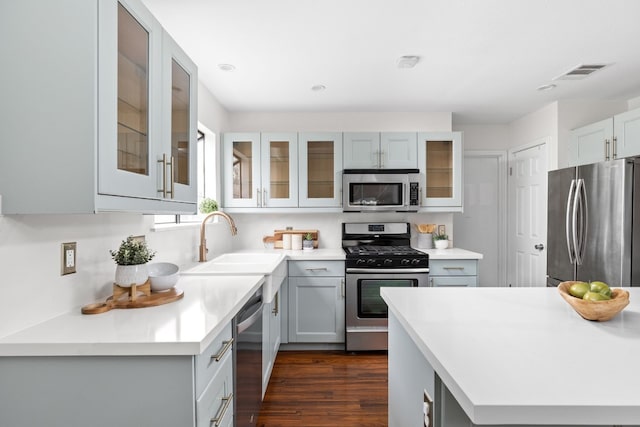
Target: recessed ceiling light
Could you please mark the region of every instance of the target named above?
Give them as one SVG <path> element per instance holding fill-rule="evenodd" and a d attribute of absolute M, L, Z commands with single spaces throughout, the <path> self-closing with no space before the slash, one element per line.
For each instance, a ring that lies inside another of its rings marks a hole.
<path fill-rule="evenodd" d="M 552 90 L 556 88 L 556 85 L 554 84 L 545 84 L 547 85 L 543 85 L 537 88 L 538 91 L 547 91 Z"/>
<path fill-rule="evenodd" d="M 420 57 L 418 56 L 406 55 L 408 56 L 401 56 L 397 61 L 397 67 L 400 68 L 413 68 L 419 61 Z"/>
<path fill-rule="evenodd" d="M 235 70 L 235 66 L 231 64 L 227 64 L 221 63 L 222 64 L 218 64 L 218 68 L 223 71 L 230 72 Z"/>
<path fill-rule="evenodd" d="M 319 84 L 321 85 L 315 85 L 311 87 L 311 90 L 317 92 L 322 91 L 326 89 L 326 86 Z"/>

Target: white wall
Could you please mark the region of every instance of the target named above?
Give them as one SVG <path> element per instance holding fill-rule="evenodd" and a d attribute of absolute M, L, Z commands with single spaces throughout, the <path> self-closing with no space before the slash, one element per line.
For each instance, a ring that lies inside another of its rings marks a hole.
<path fill-rule="evenodd" d="M 557 127 L 558 129 L 558 103 L 554 102 L 544 107 L 521 118 L 509 124 L 509 128 L 508 149 L 514 148 L 529 144 L 542 138 L 548 137 L 549 143 L 547 147 L 547 164 L 550 170 L 557 167 L 558 158 L 557 154 L 558 150 Z"/>
<path fill-rule="evenodd" d="M 314 113 L 283 112 L 279 113 L 234 113 L 229 115 L 228 126 L 228 131 L 237 132 L 262 131 L 272 132 L 283 131 L 405 131 L 450 131 L 452 127 L 452 114 L 448 112 L 437 113 L 423 112 L 372 112 Z"/>
<path fill-rule="evenodd" d="M 507 150 L 509 147 L 509 127 L 506 125 L 454 125 L 454 130 L 463 132 L 464 150 Z"/>

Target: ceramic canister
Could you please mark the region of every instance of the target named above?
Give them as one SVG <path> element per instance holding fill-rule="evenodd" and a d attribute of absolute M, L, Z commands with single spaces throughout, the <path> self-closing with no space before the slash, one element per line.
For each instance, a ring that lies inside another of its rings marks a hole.
<path fill-rule="evenodd" d="M 287 250 L 291 249 L 292 245 L 292 235 L 287 233 L 286 233 L 282 235 L 283 239 L 283 249 Z"/>
<path fill-rule="evenodd" d="M 294 234 L 292 235 L 291 236 L 291 249 L 294 250 L 302 250 L 302 235 L 300 234 Z"/>

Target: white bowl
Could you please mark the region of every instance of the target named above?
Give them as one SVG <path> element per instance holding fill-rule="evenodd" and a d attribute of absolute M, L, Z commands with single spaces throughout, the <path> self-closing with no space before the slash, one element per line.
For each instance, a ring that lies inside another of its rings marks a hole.
<path fill-rule="evenodd" d="M 148 272 L 151 286 L 151 290 L 156 292 L 168 290 L 175 286 L 179 278 L 179 267 L 175 264 L 164 262 L 148 264 Z"/>

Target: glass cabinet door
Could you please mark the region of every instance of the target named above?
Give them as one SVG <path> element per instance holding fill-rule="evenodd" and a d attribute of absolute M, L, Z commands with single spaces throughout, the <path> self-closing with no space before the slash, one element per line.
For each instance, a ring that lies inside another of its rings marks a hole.
<path fill-rule="evenodd" d="M 259 207 L 262 201 L 260 175 L 260 135 L 256 133 L 239 134 L 235 133 L 230 133 L 223 136 L 224 145 L 223 150 L 224 184 L 225 193 L 224 202 L 224 207 Z"/>
<path fill-rule="evenodd" d="M 262 158 L 261 183 L 261 199 L 259 203 L 261 207 L 298 207 L 298 160 L 297 133 L 262 133 L 261 138 L 261 154 Z"/>
<path fill-rule="evenodd" d="M 158 169 L 155 163 L 155 153 L 161 141 L 160 117 L 162 110 L 160 86 L 162 82 L 162 27 L 141 3 L 124 0 L 99 2 L 98 62 L 99 66 L 98 81 L 98 154 L 99 161 L 98 176 L 98 194 L 117 195 L 150 199 L 158 198 Z"/>
<path fill-rule="evenodd" d="M 117 110 L 118 117 L 117 154 L 117 169 L 139 174 L 148 175 L 149 171 L 149 82 L 149 32 L 132 15 L 122 4 L 118 3 L 118 71 Z"/>
<path fill-rule="evenodd" d="M 197 68 L 187 55 L 168 34 L 163 33 L 163 106 L 162 127 L 163 143 L 157 154 L 157 161 L 160 165 L 161 182 L 158 188 L 162 190 L 163 196 L 178 201 L 191 201 L 197 199 L 196 175 L 197 171 L 196 161 L 197 127 L 196 107 L 197 99 Z"/>
<path fill-rule="evenodd" d="M 419 133 L 418 156 L 419 167 L 424 179 L 422 186 L 422 205 L 426 207 L 441 208 L 442 211 L 462 211 L 462 134 L 458 132 L 435 132 L 433 133 Z"/>
<path fill-rule="evenodd" d="M 342 161 L 342 135 L 338 133 L 323 133 L 315 134 L 301 133 L 299 137 L 300 157 L 300 195 L 299 206 L 304 207 L 340 207 L 341 202 L 340 198 Z"/>

